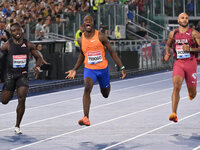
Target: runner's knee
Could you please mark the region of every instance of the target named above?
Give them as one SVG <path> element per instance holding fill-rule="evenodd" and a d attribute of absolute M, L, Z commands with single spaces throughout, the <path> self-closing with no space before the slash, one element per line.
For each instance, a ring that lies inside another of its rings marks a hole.
<path fill-rule="evenodd" d="M 20 104 L 24 104 L 26 99 L 26 97 L 18 97 L 18 100 Z"/>
<path fill-rule="evenodd" d="M 90 93 L 92 89 L 93 85 L 90 83 L 85 83 L 85 90 L 83 90 L 87 93 Z"/>
<path fill-rule="evenodd" d="M 181 84 L 179 83 L 174 83 L 174 91 L 180 91 L 181 89 Z"/>
<path fill-rule="evenodd" d="M 109 97 L 110 89 L 110 85 L 109 87 L 104 89 L 105 88 L 101 88 L 101 92 L 104 98 L 108 98 Z"/>
<path fill-rule="evenodd" d="M 4 104 L 8 104 L 8 102 L 12 99 L 13 95 L 13 92 L 7 91 L 2 91 L 1 100 L 3 105 Z"/>
<path fill-rule="evenodd" d="M 2 99 L 2 104 L 6 105 L 7 103 L 8 105 L 9 100 Z"/>
<path fill-rule="evenodd" d="M 102 93 L 102 94 L 104 98 L 108 98 L 109 94 L 110 93 Z"/>
<path fill-rule="evenodd" d="M 2 104 L 8 104 L 8 102 L 9 102 L 11 98 L 7 97 L 8 98 L 2 97 Z"/>

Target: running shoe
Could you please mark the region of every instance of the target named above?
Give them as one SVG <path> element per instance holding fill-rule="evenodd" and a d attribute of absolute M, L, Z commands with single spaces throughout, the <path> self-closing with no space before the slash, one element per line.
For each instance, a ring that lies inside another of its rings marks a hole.
<path fill-rule="evenodd" d="M 88 118 L 89 117 L 84 116 L 86 117 L 84 117 L 78 121 L 79 125 L 83 125 L 90 126 L 90 122 Z"/>
<path fill-rule="evenodd" d="M 18 134 L 22 134 L 22 132 L 19 127 L 15 127 L 15 133 Z"/>
<path fill-rule="evenodd" d="M 189 100 L 193 101 L 191 100 L 195 99 L 189 96 Z"/>
<path fill-rule="evenodd" d="M 170 122 L 171 121 L 174 121 L 175 123 L 178 122 L 177 114 L 176 113 L 172 113 L 169 117 Z"/>

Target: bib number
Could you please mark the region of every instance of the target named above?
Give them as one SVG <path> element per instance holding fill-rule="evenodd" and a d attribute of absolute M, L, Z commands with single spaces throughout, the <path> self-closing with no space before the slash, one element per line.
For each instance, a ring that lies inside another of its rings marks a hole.
<path fill-rule="evenodd" d="M 96 51 L 98 52 L 89 52 L 87 53 L 88 59 L 88 64 L 96 64 L 103 61 L 102 54 L 102 52 L 100 51 Z"/>
<path fill-rule="evenodd" d="M 176 45 L 176 47 L 177 59 L 182 59 L 191 57 L 190 56 L 190 52 L 187 52 L 183 50 L 183 46 L 181 45 Z"/>
<path fill-rule="evenodd" d="M 24 68 L 26 66 L 27 56 L 28 55 L 13 55 L 13 68 Z"/>

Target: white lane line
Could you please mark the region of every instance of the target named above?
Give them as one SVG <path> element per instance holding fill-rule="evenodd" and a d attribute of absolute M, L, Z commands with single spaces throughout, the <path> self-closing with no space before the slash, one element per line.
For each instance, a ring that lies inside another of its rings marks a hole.
<path fill-rule="evenodd" d="M 132 78 L 126 79 L 126 78 L 123 80 L 115 81 L 111 81 L 111 85 L 116 84 L 123 82 L 135 80 L 146 78 L 157 76 L 161 75 L 166 74 L 172 73 L 172 71 L 168 71 L 168 72 L 157 73 L 155 74 L 143 76 Z M 61 91 L 50 93 L 40 95 L 30 96 L 35 98 L 36 97 L 48 96 L 51 95 L 59 94 L 67 92 L 71 92 L 72 90 L 75 91 L 79 90 L 83 90 L 84 87 L 80 87 L 82 88 L 70 89 L 62 91 Z M 12 100 L 12 101 L 16 101 L 17 99 L 16 100 Z M 99 85 L 94 85 L 97 86 Z"/>
<path fill-rule="evenodd" d="M 200 149 L 200 144 L 199 146 L 191 150 L 196 150 Z"/>
<path fill-rule="evenodd" d="M 140 113 L 150 110 L 164 106 L 169 104 L 172 102 L 168 102 L 166 103 L 161 104 L 151 107 L 149 107 L 149 108 L 138 111 L 131 113 L 118 117 L 105 121 L 92 125 L 88 127 L 84 127 L 80 129 L 75 130 L 68 132 L 66 132 L 62 134 L 54 136 L 41 140 L 37 141 L 38 142 L 34 142 L 30 144 L 29 144 L 14 148 L 11 150 L 16 150 L 24 148 L 37 144 L 51 140 L 64 136 L 70 134 L 74 133 L 87 129 L 101 125 L 107 123 L 120 119 L 126 117 Z M 189 97 L 185 97 L 183 98 L 187 98 Z"/>
<path fill-rule="evenodd" d="M 135 99 L 147 96 L 154 94 L 156 94 L 162 92 L 167 91 L 171 89 L 172 89 L 172 87 L 170 88 L 165 89 L 152 92 L 144 94 L 139 95 L 137 96 L 131 97 L 124 99 L 112 102 L 105 104 L 100 105 L 93 107 L 91 107 L 91 111 L 92 110 L 103 107 L 108 106 L 110 105 L 119 103 Z M 21 125 L 21 127 L 37 123 L 50 120 L 55 119 L 61 117 L 68 116 L 66 115 L 71 115 L 77 113 L 82 112 L 82 110 L 77 110 L 79 111 L 76 111 L 60 115 L 52 117 L 39 120 L 25 124 Z M 0 132 L 8 130 L 13 129 L 13 127 L 8 127 L 10 128 L 1 129 Z"/>
<path fill-rule="evenodd" d="M 58 102 L 48 104 L 44 105 L 36 106 L 37 107 L 26 108 L 26 112 L 27 111 L 40 108 L 52 106 L 53 104 L 53 106 L 59 104 L 65 103 L 70 101 L 79 100 L 83 98 L 81 97 L 77 97 L 79 98 L 67 99 L 69 100 L 59 101 L 58 99 Z M 138 85 L 125 88 L 123 88 L 115 90 L 111 90 L 111 93 L 118 92 L 118 91 L 127 90 L 133 88 L 135 88 L 143 86 L 147 86 L 152 84 L 156 84 L 162 82 L 168 81 L 169 80 L 173 80 L 171 79 L 164 79 L 166 80 L 162 80 L 148 83 Z M 0 117 L 7 115 L 16 113 L 16 111 L 11 111 L 13 112 L 9 112 L 0 114 Z M 102 94 L 100 93 L 96 94 L 92 94 L 91 97 L 96 96 L 98 96 Z M 47 96 L 50 97 L 50 95 L 46 95 L 47 98 Z M 27 100 L 28 102 L 28 99 Z"/>
<path fill-rule="evenodd" d="M 169 126 L 175 123 L 172 122 L 167 124 L 154 129 L 138 135 L 134 137 L 128 139 L 117 143 L 102 149 L 103 150 L 108 150 L 109 149 L 117 146 L 128 142 L 136 139 L 140 137 L 144 136 L 148 134 L 159 130 Z M 181 119 L 179 119 L 179 123 L 180 122 L 187 119 L 200 114 L 200 110 L 199 112 L 193 114 L 185 117 Z"/>
<path fill-rule="evenodd" d="M 133 115 L 144 112 L 150 110 L 155 109 L 169 104 L 172 102 L 166 102 L 168 103 L 164 103 L 151 107 L 141 110 L 131 113 L 118 117 L 105 121 L 92 125 L 88 127 L 86 127 L 79 129 L 68 132 L 58 135 L 54 136 L 41 140 L 40 140 L 36 142 L 34 142 L 30 144 L 24 145 L 13 149 L 11 150 L 16 150 L 31 146 L 37 144 L 58 138 L 69 134 L 74 133 L 87 129 L 94 127 L 110 122 L 123 118 Z M 173 124 L 175 123 L 171 123 L 167 124 L 158 128 L 152 130 L 144 133 L 140 135 L 136 136 L 137 138 L 147 134 L 163 128 L 168 126 L 172 124 Z M 179 122 L 196 115 L 200 113 L 200 112 L 199 112 L 188 116 L 181 119 L 179 119 Z M 182 100 L 188 98 L 188 96 L 184 97 L 179 100 Z M 199 95 L 200 91 L 199 93 L 196 95 Z"/>
<path fill-rule="evenodd" d="M 118 117 L 105 121 L 92 125 L 88 127 L 86 127 L 79 129 L 68 132 L 66 132 L 62 134 L 54 136 L 41 140 L 37 141 L 38 142 L 34 142 L 30 144 L 25 145 L 11 149 L 12 150 L 16 150 L 28 147 L 34 145 L 45 142 L 67 135 L 81 131 L 87 129 L 101 125 L 107 123 L 123 118 L 133 115 L 144 112 L 150 110 L 155 109 L 169 104 L 172 102 L 169 102 L 161 104 L 151 107 L 138 111 L 131 113 Z M 152 130 L 144 133 L 137 136 L 135 137 L 137 138 L 150 133 L 158 130 L 173 124 L 175 123 L 170 123 L 168 124 L 167 124 L 158 128 Z M 188 116 L 181 119 L 179 119 L 179 122 L 194 116 L 198 114 L 200 114 L 200 112 L 199 112 Z M 188 98 L 188 96 L 184 97 L 179 100 L 182 100 Z M 198 92 L 197 96 L 199 94 Z"/>

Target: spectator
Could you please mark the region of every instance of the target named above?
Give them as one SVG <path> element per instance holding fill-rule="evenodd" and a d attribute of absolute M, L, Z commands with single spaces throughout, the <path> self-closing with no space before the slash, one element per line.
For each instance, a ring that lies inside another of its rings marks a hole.
<path fill-rule="evenodd" d="M 2 13 L 5 17 L 6 15 L 6 18 L 10 17 L 11 14 L 10 5 L 9 3 L 4 3 L 4 7 L 2 11 Z"/>
<path fill-rule="evenodd" d="M 106 5 L 111 4 L 111 0 L 105 0 L 105 3 Z"/>
<path fill-rule="evenodd" d="M 120 4 L 120 0 L 112 0 L 114 4 Z"/>
<path fill-rule="evenodd" d="M 46 71 L 45 75 L 45 79 L 50 79 L 50 77 L 52 66 L 51 64 L 44 60 L 43 56 L 41 50 L 42 52 L 42 44 L 37 44 L 36 47 L 36 49 L 38 53 L 42 59 L 42 64 L 40 68 L 41 70 L 45 70 Z"/>
<path fill-rule="evenodd" d="M 85 0 L 81 0 L 81 11 L 84 12 L 89 11 L 89 3 Z"/>
<path fill-rule="evenodd" d="M 63 7 L 61 2 L 58 2 L 58 10 L 57 14 L 61 14 L 59 15 L 63 14 L 63 10 L 62 9 Z"/>
<path fill-rule="evenodd" d="M 188 11 L 189 15 L 193 15 L 194 11 L 194 5 L 192 1 L 193 0 L 188 0 L 187 7 L 188 5 Z"/>
<path fill-rule="evenodd" d="M 5 27 L 5 22 L 0 22 L 0 47 L 6 42 L 8 38 L 6 34 Z"/>
<path fill-rule="evenodd" d="M 43 12 L 44 16 L 45 17 L 46 17 L 51 14 L 50 7 L 49 6 L 45 8 Z"/>
<path fill-rule="evenodd" d="M 41 18 L 40 19 L 39 17 L 38 22 L 36 26 L 35 33 L 35 40 L 41 40 L 41 33 L 44 34 L 41 32 L 45 32 L 41 30 L 44 28 L 42 28 L 42 24 L 43 22 Z"/>
<path fill-rule="evenodd" d="M 62 26 L 61 16 L 58 14 L 57 16 L 56 14 L 55 22 L 57 23 L 59 28 Z"/>
<path fill-rule="evenodd" d="M 2 13 L 3 8 L 3 4 L 0 4 L 0 17 L 4 16 L 3 15 L 3 11 Z"/>
<path fill-rule="evenodd" d="M 145 22 L 142 22 L 141 25 L 142 29 L 141 27 L 138 32 L 135 33 L 142 37 L 144 37 L 148 34 L 146 30 L 142 28 L 146 28 L 146 26 Z"/>
<path fill-rule="evenodd" d="M 78 43 L 78 37 L 79 39 L 82 35 L 83 31 L 83 25 L 80 25 L 79 29 L 76 33 L 75 38 L 74 44 L 75 42 L 75 48 L 76 52 L 80 52 L 80 45 Z"/>
<path fill-rule="evenodd" d="M 12 11 L 11 14 L 10 19 L 11 19 L 15 20 L 17 13 L 16 15 L 16 11 Z"/>
<path fill-rule="evenodd" d="M 48 34 L 49 34 L 50 31 L 49 26 L 51 22 L 51 16 L 48 16 L 45 20 L 45 22 L 42 27 L 44 32 L 44 38 L 49 38 Z"/>
<path fill-rule="evenodd" d="M 105 4 L 105 0 L 93 0 L 93 11 L 96 12 L 97 12 L 98 8 L 98 6 L 100 6 L 104 4 Z"/>
<path fill-rule="evenodd" d="M 200 22 L 199 20 L 196 28 L 196 29 L 199 33 L 200 31 Z"/>
<path fill-rule="evenodd" d="M 143 12 L 143 2 L 144 1 L 140 0 L 138 2 L 138 9 L 140 14 L 144 13 Z"/>

